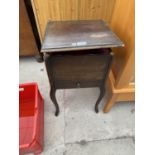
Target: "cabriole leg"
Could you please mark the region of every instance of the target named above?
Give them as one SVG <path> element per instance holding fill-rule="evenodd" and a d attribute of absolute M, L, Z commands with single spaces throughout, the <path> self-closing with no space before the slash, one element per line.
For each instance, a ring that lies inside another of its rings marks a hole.
<path fill-rule="evenodd" d="M 59 112 L 59 108 L 56 98 L 56 90 L 52 90 L 51 88 L 50 93 L 50 97 L 52 101 L 55 106 L 56 110 L 55 112 L 55 116 L 58 116 Z"/>
<path fill-rule="evenodd" d="M 98 113 L 99 112 L 98 107 L 99 104 L 105 93 L 105 88 L 100 88 L 100 94 L 96 102 L 95 107 L 95 112 Z"/>

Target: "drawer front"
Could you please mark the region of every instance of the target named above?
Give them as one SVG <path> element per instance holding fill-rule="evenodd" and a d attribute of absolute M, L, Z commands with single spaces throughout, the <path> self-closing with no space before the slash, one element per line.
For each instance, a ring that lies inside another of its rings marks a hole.
<path fill-rule="evenodd" d="M 88 81 L 82 80 L 84 81 L 80 80 L 82 81 L 78 80 L 60 80 L 62 81 L 56 80 L 54 83 L 55 87 L 59 89 L 66 88 L 80 88 L 95 87 L 99 87 L 101 85 L 101 81 Z"/>

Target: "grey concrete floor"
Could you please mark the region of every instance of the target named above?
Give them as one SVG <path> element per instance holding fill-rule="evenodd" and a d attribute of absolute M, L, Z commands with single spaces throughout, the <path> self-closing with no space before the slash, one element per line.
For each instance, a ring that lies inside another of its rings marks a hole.
<path fill-rule="evenodd" d="M 94 104 L 97 99 L 99 92 L 98 88 L 71 89 L 58 90 L 56 94 L 57 98 L 60 108 L 60 114 L 57 118 L 54 115 L 55 108 L 50 99 L 49 94 L 49 84 L 47 75 L 44 63 L 39 63 L 33 58 L 21 58 L 20 61 L 19 71 L 19 75 L 20 83 L 33 82 L 37 82 L 41 93 L 45 101 L 44 106 L 45 109 L 44 114 L 45 129 L 44 138 L 44 150 L 40 155 L 134 155 L 135 149 L 134 139 L 135 119 L 135 115 L 134 111 L 135 107 L 134 103 L 129 102 L 125 103 L 118 103 L 113 107 L 109 113 L 104 114 L 102 110 L 108 94 L 107 92 L 100 104 L 100 111 L 97 115 L 94 111 Z"/>

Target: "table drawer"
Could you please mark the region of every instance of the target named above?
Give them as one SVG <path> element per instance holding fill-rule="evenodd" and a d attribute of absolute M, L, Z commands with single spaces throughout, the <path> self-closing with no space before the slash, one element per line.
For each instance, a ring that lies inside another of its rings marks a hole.
<path fill-rule="evenodd" d="M 57 89 L 66 88 L 80 88 L 95 87 L 99 87 L 100 86 L 102 81 L 101 80 L 99 81 L 90 81 L 86 80 L 88 81 L 84 80 L 79 81 L 81 80 L 60 80 L 62 81 L 56 80 L 54 83 L 54 84 Z"/>

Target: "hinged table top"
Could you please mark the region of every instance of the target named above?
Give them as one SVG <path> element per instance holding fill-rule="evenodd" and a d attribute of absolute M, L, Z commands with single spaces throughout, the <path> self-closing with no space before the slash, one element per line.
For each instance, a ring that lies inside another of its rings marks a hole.
<path fill-rule="evenodd" d="M 68 51 L 73 50 L 92 49 L 103 48 L 120 47 L 124 46 L 124 45 L 120 39 L 113 33 L 104 21 L 100 20 L 88 20 L 84 21 L 49 21 L 47 25 L 45 34 L 42 46 L 41 52 L 51 52 Z"/>

